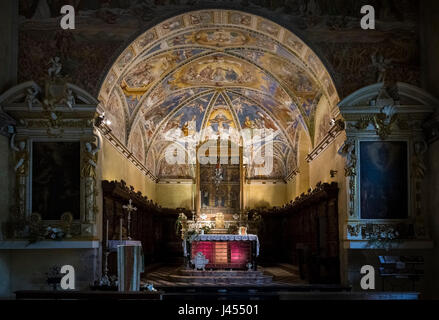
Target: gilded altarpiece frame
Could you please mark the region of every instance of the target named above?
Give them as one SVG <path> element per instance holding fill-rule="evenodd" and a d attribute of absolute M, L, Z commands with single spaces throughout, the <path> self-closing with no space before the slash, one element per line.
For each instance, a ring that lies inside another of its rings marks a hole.
<path fill-rule="evenodd" d="M 425 212 L 422 206 L 422 194 L 421 187 L 425 170 L 424 155 L 428 147 L 425 139 L 422 125 L 434 110 L 435 106 L 439 105 L 435 99 L 416 87 L 403 83 L 397 83 L 392 85 L 379 83 L 361 89 L 349 96 L 339 103 L 340 112 L 345 121 L 346 135 L 346 141 L 337 152 L 345 158 L 345 167 L 347 202 L 347 210 L 344 239 L 350 241 L 368 241 L 366 247 L 373 249 L 373 245 L 381 242 L 423 239 L 429 239 L 429 234 L 425 224 Z M 370 163 L 361 157 L 361 150 L 365 145 L 376 142 L 382 145 L 401 144 L 406 144 L 406 167 L 407 188 L 406 199 L 400 199 L 407 202 L 407 215 L 403 217 L 398 213 L 393 213 L 387 218 L 371 218 L 361 212 L 361 199 L 362 191 L 361 171 Z"/>
<path fill-rule="evenodd" d="M 196 167 L 196 200 L 195 198 L 197 216 L 206 215 L 205 221 L 214 221 L 216 213 L 223 213 L 226 227 L 232 224 L 238 224 L 242 217 L 244 205 L 244 193 L 245 167 L 243 163 L 243 150 L 242 146 L 236 145 L 227 140 L 218 140 L 216 144 L 217 154 L 217 163 L 200 164 L 197 158 Z M 212 196 L 209 191 L 207 204 L 203 197 L 204 188 L 208 183 L 207 179 L 212 178 L 209 190 L 213 190 L 216 188 L 214 178 L 215 172 L 218 162 L 223 171 L 222 175 L 225 181 L 218 181 L 219 188 L 224 187 L 228 187 L 234 189 L 228 191 L 225 196 L 230 195 L 230 200 L 229 197 L 224 198 Z M 227 161 L 218 159 L 221 154 L 221 147 L 227 150 Z M 207 177 L 201 177 L 208 169 L 213 173 Z M 202 143 L 197 148 L 197 156 L 200 148 Z M 228 180 L 230 174 L 234 175 Z M 232 195 L 237 198 L 231 199 Z M 235 158 L 234 162 L 231 158 Z"/>
<path fill-rule="evenodd" d="M 89 240 L 97 238 L 97 217 L 98 209 L 97 202 L 99 173 L 98 169 L 98 156 L 101 145 L 101 136 L 94 126 L 98 101 L 89 94 L 78 87 L 67 82 L 67 79 L 59 74 L 60 70 L 56 68 L 49 72 L 49 76 L 44 83 L 44 91 L 36 82 L 30 81 L 17 85 L 0 96 L 0 104 L 3 110 L 16 121 L 15 131 L 10 141 L 11 151 L 11 167 L 15 174 L 13 204 L 10 210 L 10 217 L 6 227 L 7 238 L 14 239 L 25 239 L 31 237 L 33 241 L 44 238 L 44 233 L 48 226 L 62 228 L 66 240 L 80 239 Z M 69 211 L 56 213 L 61 218 L 53 220 L 45 219 L 43 215 L 32 209 L 32 182 L 33 176 L 32 167 L 33 147 L 34 143 L 52 143 L 77 143 L 80 149 L 77 159 L 78 163 L 79 191 L 79 216 L 74 217 Z"/>

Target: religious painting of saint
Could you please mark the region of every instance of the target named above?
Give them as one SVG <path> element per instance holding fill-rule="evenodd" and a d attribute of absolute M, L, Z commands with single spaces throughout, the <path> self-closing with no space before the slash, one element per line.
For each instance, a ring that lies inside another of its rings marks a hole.
<path fill-rule="evenodd" d="M 32 212 L 38 212 L 46 220 L 59 220 L 62 214 L 66 212 L 71 212 L 75 220 L 80 218 L 80 142 L 34 142 L 32 152 Z"/>
<path fill-rule="evenodd" d="M 408 175 L 407 142 L 389 142 L 375 141 L 373 142 L 360 142 L 360 183 L 361 219 L 403 219 L 408 217 Z"/>

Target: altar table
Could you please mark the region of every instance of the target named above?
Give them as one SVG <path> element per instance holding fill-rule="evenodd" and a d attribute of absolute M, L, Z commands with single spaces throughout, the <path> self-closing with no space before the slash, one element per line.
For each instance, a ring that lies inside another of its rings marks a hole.
<path fill-rule="evenodd" d="M 199 252 L 202 252 L 209 261 L 205 269 L 248 269 L 248 263 L 251 263 L 251 269 L 256 270 L 256 258 L 259 254 L 259 241 L 257 235 L 211 234 L 199 234 L 193 236 L 188 239 L 183 240 L 183 244 L 184 256 L 190 260 Z"/>

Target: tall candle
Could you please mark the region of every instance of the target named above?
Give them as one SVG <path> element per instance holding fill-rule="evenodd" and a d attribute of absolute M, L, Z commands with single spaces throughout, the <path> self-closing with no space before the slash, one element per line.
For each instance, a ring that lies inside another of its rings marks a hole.
<path fill-rule="evenodd" d="M 106 225 L 106 248 L 108 251 L 109 240 L 109 236 L 108 238 L 109 232 L 109 221 L 107 218 Z"/>
<path fill-rule="evenodd" d="M 123 226 L 122 228 L 123 220 L 124 219 L 120 218 L 120 241 L 122 241 L 122 237 L 123 229 L 122 230 Z"/>

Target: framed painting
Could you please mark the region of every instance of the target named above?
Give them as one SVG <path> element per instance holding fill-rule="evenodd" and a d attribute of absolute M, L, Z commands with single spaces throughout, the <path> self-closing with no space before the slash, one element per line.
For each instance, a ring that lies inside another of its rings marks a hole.
<path fill-rule="evenodd" d="M 69 212 L 73 215 L 74 219 L 80 219 L 80 141 L 76 142 L 33 142 L 32 147 L 32 212 L 37 212 L 41 215 L 43 220 L 59 220 L 61 216 L 64 212 Z"/>
<path fill-rule="evenodd" d="M 409 190 L 408 175 L 408 151 L 407 142 L 403 141 L 360 141 L 360 213 L 362 219 L 404 219 L 408 217 Z"/>

